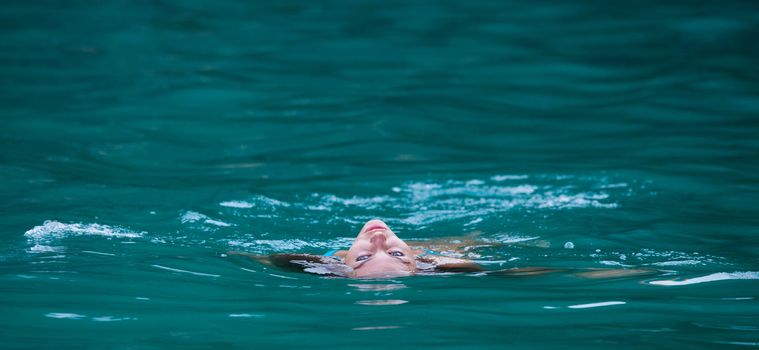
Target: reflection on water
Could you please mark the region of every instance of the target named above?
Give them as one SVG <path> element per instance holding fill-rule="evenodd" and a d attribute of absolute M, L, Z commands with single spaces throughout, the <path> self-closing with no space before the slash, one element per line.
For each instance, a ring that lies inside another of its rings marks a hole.
<path fill-rule="evenodd" d="M 377 284 L 349 284 L 349 286 L 354 287 L 359 291 L 364 292 L 375 292 L 392 291 L 407 288 L 404 284 L 397 283 L 391 284 L 375 283 Z"/>

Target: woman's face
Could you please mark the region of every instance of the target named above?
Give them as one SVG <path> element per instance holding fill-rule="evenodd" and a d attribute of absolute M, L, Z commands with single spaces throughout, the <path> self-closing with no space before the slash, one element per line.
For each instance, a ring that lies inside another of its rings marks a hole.
<path fill-rule="evenodd" d="M 415 271 L 416 267 L 412 249 L 402 240 L 381 220 L 370 220 L 364 226 L 356 238 L 352 246 L 345 257 L 344 263 L 353 269 L 352 277 L 392 277 L 412 275 Z"/>

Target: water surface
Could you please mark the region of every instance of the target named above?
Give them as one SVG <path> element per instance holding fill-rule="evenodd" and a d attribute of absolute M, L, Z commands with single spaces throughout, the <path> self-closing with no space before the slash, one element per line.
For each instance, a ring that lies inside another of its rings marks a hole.
<path fill-rule="evenodd" d="M 212 5 L 194 1 L 57 3 L 10 1 L 0 11 L 0 210 L 0 341 L 4 349 L 45 348 L 134 348 L 367 347 L 506 348 L 545 349 L 750 348 L 759 345 L 759 219 L 759 69 L 755 40 L 759 33 L 759 7 L 751 2 L 562 2 L 531 4 L 504 1 L 360 3 L 333 1 L 319 3 L 222 1 Z M 493 270 L 522 267 L 650 269 L 655 275 L 590 280 L 569 272 L 522 278 L 468 274 L 360 281 L 286 272 L 226 255 L 229 250 L 265 254 L 284 252 L 320 253 L 347 246 L 364 221 L 376 217 L 386 220 L 402 238 L 429 239 L 476 233 L 494 246 L 470 250 L 467 255 Z"/>

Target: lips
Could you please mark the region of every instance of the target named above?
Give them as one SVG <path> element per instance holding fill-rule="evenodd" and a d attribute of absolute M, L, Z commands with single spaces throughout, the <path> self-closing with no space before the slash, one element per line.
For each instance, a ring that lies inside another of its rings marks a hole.
<path fill-rule="evenodd" d="M 380 220 L 371 220 L 367 222 L 363 229 L 363 232 L 368 232 L 373 230 L 377 230 L 381 229 L 385 230 L 389 230 L 389 228 L 385 223 Z"/>
<path fill-rule="evenodd" d="M 375 230 L 383 230 L 387 229 L 387 226 L 376 224 L 375 225 L 371 225 L 366 228 L 365 231 L 366 232 L 372 231 Z"/>

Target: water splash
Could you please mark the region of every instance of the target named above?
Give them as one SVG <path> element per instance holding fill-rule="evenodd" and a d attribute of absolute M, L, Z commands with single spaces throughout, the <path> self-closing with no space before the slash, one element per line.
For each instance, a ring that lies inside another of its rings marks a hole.
<path fill-rule="evenodd" d="M 440 183 L 430 182 L 408 182 L 390 189 L 391 194 L 343 197 L 332 194 L 313 193 L 295 206 L 308 211 L 329 211 L 339 213 L 344 211 L 357 209 L 373 212 L 397 212 L 396 218 L 388 218 L 388 222 L 420 226 L 441 222 L 467 218 L 471 218 L 469 222 L 478 223 L 489 215 L 500 214 L 511 210 L 530 209 L 565 210 L 583 208 L 613 209 L 620 205 L 609 193 L 621 191 L 628 184 L 606 184 L 606 180 L 592 180 L 567 177 L 560 186 L 555 185 L 557 177 L 553 177 L 545 185 L 539 177 L 530 183 L 525 183 L 530 177 L 526 175 L 496 175 L 487 180 L 474 179 L 463 181 L 451 180 Z"/>
<path fill-rule="evenodd" d="M 67 224 L 52 220 L 46 220 L 43 224 L 26 231 L 24 235 L 35 245 L 30 249 L 33 251 L 48 251 L 44 243 L 50 243 L 65 238 L 73 236 L 101 236 L 109 239 L 114 238 L 140 238 L 145 232 L 133 232 L 127 229 L 94 223 L 86 224 L 79 223 Z"/>
<path fill-rule="evenodd" d="M 348 247 L 352 244 L 353 238 L 347 237 L 341 237 L 335 239 L 320 241 L 322 240 L 314 240 L 310 241 L 299 239 L 283 239 L 279 240 L 275 239 L 236 239 L 226 240 L 226 244 L 233 248 L 242 248 L 259 253 L 293 251 L 297 251 L 311 248 L 316 249 L 326 249 L 343 248 Z"/>
<path fill-rule="evenodd" d="M 253 208 L 256 204 L 245 201 L 240 201 L 237 200 L 233 201 L 227 201 L 219 203 L 220 206 L 227 207 L 245 209 Z"/>
<path fill-rule="evenodd" d="M 228 227 L 233 225 L 219 220 L 212 219 L 206 215 L 197 212 L 191 211 L 187 211 L 180 217 L 180 221 L 184 224 L 185 223 L 191 223 L 202 222 L 206 224 L 222 227 Z"/>

